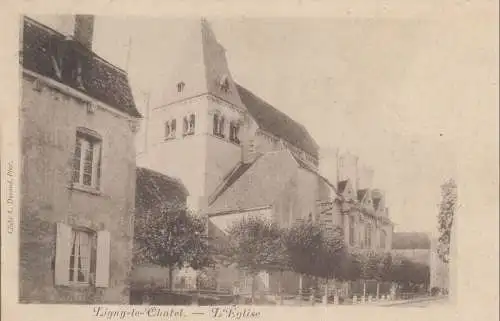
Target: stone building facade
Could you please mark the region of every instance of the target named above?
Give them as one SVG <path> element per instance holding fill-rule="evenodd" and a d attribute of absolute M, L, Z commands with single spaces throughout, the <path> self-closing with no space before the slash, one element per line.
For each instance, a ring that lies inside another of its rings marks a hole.
<path fill-rule="evenodd" d="M 119 304 L 128 303 L 129 295 L 127 280 L 130 273 L 132 258 L 134 201 L 136 172 L 134 138 L 140 115 L 135 106 L 126 73 L 92 52 L 93 16 L 77 16 L 72 18 L 74 30 L 73 37 L 68 37 L 27 17 L 23 19 L 21 62 L 22 75 L 20 116 L 21 140 L 21 180 L 19 289 L 20 303 L 112 303 Z"/>
<path fill-rule="evenodd" d="M 226 230 L 233 222 L 245 216 L 256 215 L 268 217 L 286 226 L 300 220 L 310 219 L 319 222 L 328 230 L 333 230 L 335 226 L 343 227 L 346 237 L 346 243 L 357 247 L 390 250 L 392 226 L 385 203 L 385 194 L 357 177 L 351 180 L 352 174 L 357 174 L 357 164 L 346 158 L 341 167 L 333 162 L 325 167 L 334 168 L 336 179 L 329 179 L 320 173 L 319 147 L 304 127 L 243 86 L 233 80 L 225 55 L 225 50 L 217 40 L 207 20 L 186 25 L 181 31 L 186 33 L 183 44 L 178 47 L 179 60 L 170 62 L 175 66 L 163 80 L 160 91 L 163 95 L 151 100 L 150 120 L 148 124 L 146 152 L 138 156 L 138 165 L 180 179 L 189 193 L 188 206 L 201 215 L 208 215 L 210 219 L 209 234 L 223 238 Z M 263 272 L 259 281 L 264 291 L 273 285 L 272 277 Z M 234 278 L 221 279 L 222 286 L 230 288 Z M 247 284 L 245 277 L 238 283 Z"/>

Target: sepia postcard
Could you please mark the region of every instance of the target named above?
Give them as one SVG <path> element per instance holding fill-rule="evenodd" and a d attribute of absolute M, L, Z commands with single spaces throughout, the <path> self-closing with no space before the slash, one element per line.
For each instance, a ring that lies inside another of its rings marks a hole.
<path fill-rule="evenodd" d="M 498 319 L 498 3 L 489 2 L 379 2 L 363 4 L 308 2 L 223 6 L 219 3 L 133 4 L 117 1 L 72 8 L 28 1 L 6 5 L 1 66 L 4 91 L 2 99 L 2 316 L 9 320 L 332 320 L 443 320 Z"/>

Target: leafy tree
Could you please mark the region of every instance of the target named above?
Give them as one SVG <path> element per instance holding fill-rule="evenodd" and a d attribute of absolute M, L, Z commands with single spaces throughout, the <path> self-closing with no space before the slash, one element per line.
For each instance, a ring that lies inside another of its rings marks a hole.
<path fill-rule="evenodd" d="M 340 262 L 339 271 L 336 277 L 340 280 L 345 281 L 355 281 L 361 278 L 361 256 L 356 252 L 349 251 L 345 251 L 343 258 Z"/>
<path fill-rule="evenodd" d="M 134 237 L 137 247 L 137 261 L 153 263 L 168 268 L 169 278 L 169 289 L 173 290 L 173 270 L 176 268 L 180 269 L 188 266 L 196 270 L 212 265 L 213 261 L 210 255 L 210 250 L 206 234 L 206 219 L 200 217 L 193 214 L 182 204 L 169 204 L 158 210 L 136 218 L 136 228 Z"/>
<path fill-rule="evenodd" d="M 441 197 L 442 199 L 439 207 L 438 222 L 438 226 L 440 234 L 439 239 L 438 254 L 443 262 L 448 263 L 449 259 L 451 232 L 454 216 L 457 206 L 457 186 L 453 179 L 450 179 L 441 185 Z"/>
<path fill-rule="evenodd" d="M 376 297 L 379 298 L 380 292 L 380 282 L 389 281 L 390 281 L 392 268 L 392 255 L 389 253 L 384 253 L 379 255 L 378 255 L 376 272 L 375 277 L 377 281 L 377 290 Z"/>
<path fill-rule="evenodd" d="M 285 269 L 287 264 L 287 256 L 284 244 L 283 231 L 276 222 L 258 217 L 247 217 L 236 222 L 228 229 L 229 239 L 231 246 L 230 259 L 237 264 L 239 268 L 246 270 L 252 277 L 252 302 L 255 302 L 255 280 L 256 276 L 260 271 L 264 270 L 268 271 Z"/>
<path fill-rule="evenodd" d="M 377 279 L 378 272 L 379 256 L 376 252 L 372 251 L 364 251 L 358 254 L 360 258 L 361 267 L 361 271 L 360 276 L 363 281 L 363 296 L 366 296 L 366 280 L 370 280 Z"/>
<path fill-rule="evenodd" d="M 338 227 L 333 230 L 332 235 L 324 236 L 319 250 L 320 252 L 317 262 L 313 262 L 313 267 L 315 271 L 314 275 L 321 277 L 325 279 L 325 295 L 328 295 L 328 281 L 336 278 L 340 276 L 342 267 L 341 264 L 343 260 L 345 260 L 347 254 L 345 245 L 343 231 L 341 228 Z"/>
<path fill-rule="evenodd" d="M 392 271 L 391 275 L 390 280 L 397 283 L 400 287 L 408 289 L 412 288 L 416 285 L 428 285 L 430 277 L 430 273 L 429 266 L 425 264 L 413 261 L 403 256 L 398 255 L 393 258 Z"/>
<path fill-rule="evenodd" d="M 318 276 L 318 265 L 321 264 L 321 258 L 324 247 L 324 240 L 323 233 L 320 227 L 310 221 L 306 222 L 298 222 L 291 227 L 288 231 L 286 239 L 286 248 L 288 255 L 288 261 L 291 269 L 301 275 Z M 302 293 L 302 287 L 298 290 Z"/>

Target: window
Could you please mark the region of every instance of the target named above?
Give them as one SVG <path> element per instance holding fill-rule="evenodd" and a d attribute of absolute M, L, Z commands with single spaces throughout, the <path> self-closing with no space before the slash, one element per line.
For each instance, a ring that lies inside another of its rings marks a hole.
<path fill-rule="evenodd" d="M 195 116 L 196 115 L 192 114 L 191 115 L 184 117 L 184 135 L 193 135 L 195 131 Z"/>
<path fill-rule="evenodd" d="M 380 241 L 379 246 L 381 249 L 385 249 L 386 245 L 386 232 L 383 230 L 381 230 L 380 233 Z"/>
<path fill-rule="evenodd" d="M 356 245 L 355 244 L 355 222 L 354 217 L 350 216 L 349 219 L 349 244 L 352 246 Z"/>
<path fill-rule="evenodd" d="M 213 134 L 216 136 L 224 138 L 224 124 L 225 120 L 223 116 L 217 113 L 215 113 L 213 119 Z"/>
<path fill-rule="evenodd" d="M 55 264 L 55 284 L 67 286 L 74 285 L 89 285 L 93 284 L 97 287 L 107 287 L 109 283 L 110 242 L 110 236 L 109 232 L 104 230 L 96 232 L 85 228 L 74 228 L 63 223 L 57 223 L 56 249 Z"/>
<path fill-rule="evenodd" d="M 73 176 L 72 181 L 76 184 L 96 189 L 99 189 L 100 185 L 101 169 L 101 140 L 96 136 L 89 133 L 88 129 L 86 132 L 80 131 L 77 132 L 76 142 L 73 163 Z"/>
<path fill-rule="evenodd" d="M 239 135 L 239 130 L 240 126 L 237 122 L 233 121 L 230 125 L 230 141 L 231 141 L 237 144 L 240 144 Z"/>
<path fill-rule="evenodd" d="M 372 231 L 372 227 L 371 224 L 367 224 L 365 227 L 365 247 L 367 248 L 371 248 Z"/>
<path fill-rule="evenodd" d="M 182 92 L 185 86 L 185 83 L 184 82 L 180 82 L 178 83 L 177 84 L 177 92 L 180 92 L 178 93 Z"/>
<path fill-rule="evenodd" d="M 175 138 L 176 132 L 176 119 L 173 119 L 166 122 L 165 123 L 165 140 Z"/>
<path fill-rule="evenodd" d="M 71 252 L 69 266 L 69 281 L 72 283 L 88 283 L 91 270 L 91 252 L 93 249 L 92 242 L 93 244 L 93 235 L 89 232 L 77 230 L 72 230 Z"/>

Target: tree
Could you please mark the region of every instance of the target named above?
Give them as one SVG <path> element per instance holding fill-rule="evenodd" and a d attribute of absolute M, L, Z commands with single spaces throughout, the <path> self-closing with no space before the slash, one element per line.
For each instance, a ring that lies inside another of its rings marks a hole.
<path fill-rule="evenodd" d="M 398 255 L 393 258 L 393 261 L 390 280 L 398 284 L 398 286 L 404 289 L 410 290 L 417 285 L 421 285 L 425 286 L 428 285 L 430 277 L 430 270 L 428 265 L 423 263 L 415 262 L 401 255 Z"/>
<path fill-rule="evenodd" d="M 196 270 L 212 265 L 213 261 L 210 255 L 209 245 L 206 234 L 206 219 L 192 214 L 183 204 L 169 204 L 156 211 L 151 212 L 147 215 L 141 216 L 136 218 L 136 228 L 134 237 L 137 245 L 137 260 L 143 261 L 159 265 L 168 268 L 169 278 L 169 289 L 173 290 L 173 270 L 176 268 L 180 269 L 188 266 Z"/>
<path fill-rule="evenodd" d="M 313 274 L 325 279 L 325 296 L 328 297 L 328 281 L 337 278 L 341 273 L 341 263 L 346 257 L 346 248 L 345 248 L 343 231 L 339 226 L 333 230 L 332 235 L 324 236 L 319 249 L 320 254 L 317 258 L 317 262 L 313 263 L 313 267 L 315 270 Z"/>
<path fill-rule="evenodd" d="M 280 270 L 285 268 L 287 264 L 287 260 L 286 251 L 284 246 L 283 231 L 276 222 L 258 217 L 248 217 L 235 222 L 228 230 L 230 246 L 231 250 L 230 255 L 231 260 L 238 265 L 238 267 L 247 271 L 252 276 L 252 284 L 251 288 L 252 302 L 255 302 L 255 278 L 260 271 Z"/>
<path fill-rule="evenodd" d="M 361 259 L 360 255 L 356 252 L 346 251 L 343 258 L 340 262 L 339 271 L 336 277 L 340 280 L 345 281 L 355 281 L 361 278 Z"/>
<path fill-rule="evenodd" d="M 375 278 L 377 281 L 377 291 L 376 295 L 377 299 L 379 298 L 380 294 L 380 282 L 389 281 L 390 281 L 392 268 L 392 255 L 389 253 L 384 253 L 380 255 L 379 254 L 377 265 Z"/>
<path fill-rule="evenodd" d="M 324 239 L 322 229 L 310 221 L 306 222 L 298 222 L 291 227 L 288 231 L 286 239 L 286 248 L 288 255 L 288 259 L 290 267 L 295 272 L 300 274 L 300 283 L 299 290 L 301 296 L 302 294 L 302 275 L 317 276 L 318 274 L 318 266 L 321 262 L 320 259 L 322 255 Z"/>
<path fill-rule="evenodd" d="M 360 258 L 361 267 L 361 271 L 360 276 L 363 281 L 363 297 L 367 296 L 366 295 L 366 280 L 370 280 L 377 279 L 379 260 L 379 256 L 376 252 L 372 251 L 363 251 L 362 253 L 358 254 Z"/>
<path fill-rule="evenodd" d="M 453 179 L 449 179 L 441 185 L 441 202 L 439 206 L 438 223 L 438 227 L 440 234 L 439 238 L 438 255 L 444 263 L 448 263 L 449 259 L 451 232 L 454 216 L 457 206 L 457 186 Z"/>

